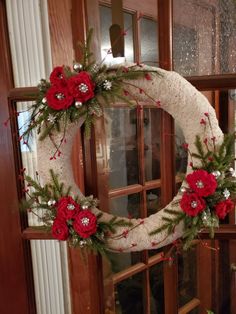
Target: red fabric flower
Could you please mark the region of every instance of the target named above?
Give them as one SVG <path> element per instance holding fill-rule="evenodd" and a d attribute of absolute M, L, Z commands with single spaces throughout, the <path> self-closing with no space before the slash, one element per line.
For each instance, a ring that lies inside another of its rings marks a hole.
<path fill-rule="evenodd" d="M 149 73 L 146 73 L 145 75 L 145 79 L 148 80 L 152 80 L 152 79 Z"/>
<path fill-rule="evenodd" d="M 53 223 L 52 229 L 52 233 L 53 237 L 59 240 L 64 241 L 68 239 L 69 235 L 69 230 L 66 223 L 62 220 L 58 218 L 56 218 Z"/>
<path fill-rule="evenodd" d="M 63 219 L 67 220 L 75 218 L 75 217 L 78 213 L 80 210 L 80 205 L 75 202 L 71 196 L 67 196 L 69 197 L 62 197 L 59 201 L 56 206 L 57 208 L 57 216 Z"/>
<path fill-rule="evenodd" d="M 67 88 L 62 86 L 52 85 L 48 90 L 46 94 L 46 97 L 48 106 L 55 110 L 64 110 L 70 107 L 72 104 L 74 100 L 72 96 L 69 93 Z"/>
<path fill-rule="evenodd" d="M 97 219 L 96 217 L 91 211 L 87 210 L 83 210 L 79 212 L 79 213 L 75 218 L 75 220 L 73 224 L 74 230 L 83 238 L 87 238 L 97 232 Z"/>
<path fill-rule="evenodd" d="M 194 191 L 200 196 L 208 196 L 214 193 L 217 187 L 217 182 L 213 174 L 211 174 L 204 170 L 197 170 L 187 175 L 186 180 L 189 185 L 190 188 Z"/>
<path fill-rule="evenodd" d="M 190 216 L 194 216 L 193 217 L 197 215 L 201 212 L 206 208 L 206 205 L 205 200 L 200 197 L 195 193 L 191 193 L 185 192 L 182 197 L 182 198 L 180 202 L 180 206 L 185 213 Z"/>
<path fill-rule="evenodd" d="M 64 70 L 62 66 L 59 66 L 54 68 L 50 75 L 50 81 L 52 85 L 64 85 L 68 84 L 66 82 L 66 78 L 64 72 Z"/>
<path fill-rule="evenodd" d="M 227 200 L 219 202 L 220 203 L 216 204 L 215 209 L 216 214 L 220 219 L 224 219 L 228 213 L 232 210 L 233 210 L 234 206 L 234 204 L 231 199 L 227 199 Z"/>
<path fill-rule="evenodd" d="M 68 80 L 68 84 L 69 90 L 72 96 L 78 101 L 85 102 L 94 97 L 94 91 L 95 85 L 92 81 L 90 76 L 87 72 L 83 71 L 72 77 Z"/>

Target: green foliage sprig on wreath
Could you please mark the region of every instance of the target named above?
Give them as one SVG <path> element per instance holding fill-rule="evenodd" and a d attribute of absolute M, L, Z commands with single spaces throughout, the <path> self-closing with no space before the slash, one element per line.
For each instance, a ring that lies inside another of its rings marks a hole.
<path fill-rule="evenodd" d="M 55 152 L 51 159 L 54 159 L 61 154 L 60 148 L 65 139 L 67 128 L 69 123 L 78 121 L 83 116 L 86 135 L 89 136 L 91 127 L 97 117 L 100 117 L 103 113 L 103 105 L 108 106 L 116 101 L 120 101 L 133 106 L 129 93 L 124 87 L 129 84 L 138 89 L 140 93 L 145 93 L 151 102 L 155 102 L 159 106 L 159 101 L 151 98 L 145 91 L 128 82 L 142 77 L 151 80 L 150 71 L 143 69 L 141 65 L 137 65 L 126 67 L 109 68 L 101 62 L 100 64 L 96 63 L 90 50 L 90 45 L 92 34 L 92 29 L 88 34 L 86 44 L 79 44 L 82 51 L 82 59 L 81 63 L 75 62 L 72 69 L 68 66 L 59 66 L 55 67 L 50 75 L 50 81 L 42 79 L 38 86 L 39 92 L 36 103 L 32 105 L 29 125 L 20 137 L 27 144 L 32 131 L 36 128 L 40 141 L 49 136 L 55 147 Z M 59 144 L 55 142 L 52 136 L 54 132 L 62 132 L 63 135 Z"/>
<path fill-rule="evenodd" d="M 58 176 L 50 169 L 51 181 L 43 186 L 41 184 L 38 176 L 36 176 L 36 180 L 25 174 L 25 182 L 27 183 L 26 198 L 21 201 L 21 209 L 30 212 L 38 217 L 39 221 L 44 225 L 33 228 L 39 228 L 51 231 L 54 238 L 61 241 L 68 241 L 69 245 L 75 247 L 86 248 L 102 254 L 106 253 L 108 249 L 106 242 L 106 235 L 113 235 L 116 231 L 117 227 L 131 227 L 132 223 L 128 220 L 123 219 L 115 216 L 111 218 L 108 222 L 100 221 L 103 215 L 100 211 L 96 216 L 92 211 L 97 205 L 98 201 L 91 196 L 79 198 L 78 196 L 74 197 L 71 193 L 71 188 L 65 188 L 64 184 L 59 182 Z"/>
<path fill-rule="evenodd" d="M 170 208 L 163 209 L 167 216 L 162 217 L 163 225 L 159 228 L 151 232 L 150 235 L 154 235 L 164 230 L 168 230 L 168 234 L 174 233 L 175 227 L 182 221 L 184 224 L 184 230 L 182 238 L 183 242 L 183 248 L 188 249 L 191 245 L 193 240 L 198 237 L 198 233 L 203 229 L 208 229 L 211 238 L 214 237 L 215 228 L 219 228 L 219 219 L 225 219 L 228 213 L 233 210 L 235 206 L 236 186 L 236 173 L 232 166 L 234 159 L 234 148 L 235 134 L 227 134 L 219 148 L 215 144 L 215 136 L 211 137 L 212 145 L 209 145 L 207 138 L 201 140 L 197 134 L 195 141 L 196 153 L 190 153 L 187 143 L 183 145 L 188 152 L 191 158 L 200 161 L 196 167 L 191 161 L 190 165 L 193 171 L 186 176 L 186 183 L 181 188 L 180 192 L 182 195 L 180 201 L 176 201 Z M 206 120 L 202 119 L 200 124 L 206 124 Z M 210 121 L 208 113 L 204 113 L 210 123 Z M 175 207 L 181 207 L 181 211 Z M 213 146 L 213 150 L 209 148 Z"/>

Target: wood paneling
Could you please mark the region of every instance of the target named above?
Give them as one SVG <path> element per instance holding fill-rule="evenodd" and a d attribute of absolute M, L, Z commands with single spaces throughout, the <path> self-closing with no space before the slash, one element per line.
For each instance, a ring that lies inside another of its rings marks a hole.
<path fill-rule="evenodd" d="M 78 47 L 78 42 L 83 42 L 86 38 L 86 1 L 84 0 L 79 0 L 81 1 L 76 0 L 72 0 L 71 22 L 72 24 L 72 32 L 73 44 L 75 52 L 75 58 L 78 62 L 80 60 L 82 56 L 81 51 Z"/>
<path fill-rule="evenodd" d="M 100 25 L 99 6 L 99 1 L 97 0 L 86 0 L 86 23 L 87 29 L 93 28 L 93 40 L 91 43 L 91 48 L 94 55 L 94 59 L 95 57 L 98 62 L 101 58 L 101 48 L 100 29 Z"/>
<path fill-rule="evenodd" d="M 123 0 L 123 8 L 133 11 L 136 10 L 140 12 L 144 15 L 156 18 L 157 16 L 157 0 L 147 0 L 143 1 L 131 0 Z M 101 3 L 111 4 L 110 3 L 112 2 L 109 0 L 102 0 Z"/>
<path fill-rule="evenodd" d="M 230 297 L 231 303 L 231 313 L 235 313 L 234 312 L 236 308 L 236 297 L 235 299 L 236 293 L 236 271 L 231 267 L 236 265 L 236 240 L 231 240 L 229 244 L 229 250 L 230 264 L 231 270 L 230 274 L 231 288 L 231 299 Z"/>
<path fill-rule="evenodd" d="M 54 0 L 48 0 L 48 8 L 49 22 L 51 45 L 53 66 L 64 65 L 71 65 L 73 61 L 74 57 L 72 33 L 71 26 L 71 15 L 72 7 L 71 0 L 56 1 Z M 80 19 L 80 15 L 78 15 L 77 18 Z"/>
<path fill-rule="evenodd" d="M 193 299 L 189 302 L 179 309 L 178 314 L 187 314 L 192 310 L 196 308 L 197 308 L 200 303 L 200 300 L 195 298 Z"/>
<path fill-rule="evenodd" d="M 200 306 L 200 313 L 204 313 L 206 308 L 207 309 L 212 309 L 212 276 L 213 272 L 212 267 L 214 267 L 214 265 L 212 265 L 212 254 L 216 254 L 218 253 L 209 249 L 205 249 L 200 245 L 198 245 L 196 249 L 197 251 L 197 258 L 196 262 L 197 272 L 197 295 L 196 297 L 201 301 Z M 209 247 L 211 246 L 211 243 L 208 243 Z"/>
<path fill-rule="evenodd" d="M 216 75 L 198 76 L 186 77 L 187 80 L 200 91 L 205 90 L 222 90 L 235 89 L 236 87 L 236 74 L 225 74 L 223 75 Z"/>
<path fill-rule="evenodd" d="M 0 314 L 18 313 L 20 314 L 35 313 L 35 307 L 33 295 L 32 278 L 32 269 L 29 257 L 30 253 L 28 242 L 23 243 L 21 236 L 21 230 L 20 215 L 18 209 L 18 195 L 16 183 L 17 182 L 15 174 L 14 157 L 12 144 L 10 127 L 5 127 L 3 121 L 7 120 L 9 116 L 9 111 L 7 98 L 8 92 L 13 86 L 13 78 L 9 46 L 8 30 L 7 29 L 5 1 L 0 0 L 0 40 L 1 44 L 0 57 L 0 67 L 1 71 L 0 80 L 0 172 L 0 185 L 1 189 L 0 198 L 1 215 L 0 224 L 0 268 L 1 272 L 0 289 Z"/>

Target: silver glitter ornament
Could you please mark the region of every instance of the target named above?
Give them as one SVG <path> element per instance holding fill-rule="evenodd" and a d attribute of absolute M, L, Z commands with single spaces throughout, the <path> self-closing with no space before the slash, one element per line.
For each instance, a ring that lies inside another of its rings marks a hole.
<path fill-rule="evenodd" d="M 216 179 L 219 177 L 220 177 L 221 173 L 220 171 L 216 170 L 217 171 L 213 171 L 212 174 Z"/>
<path fill-rule="evenodd" d="M 41 102 L 44 104 L 48 103 L 47 102 L 46 96 L 45 98 L 44 96 Z"/>
<path fill-rule="evenodd" d="M 77 109 L 81 108 L 83 104 L 81 101 L 76 101 L 74 105 Z"/>
<path fill-rule="evenodd" d="M 87 84 L 83 83 L 79 84 L 79 89 L 81 93 L 86 93 L 87 92 L 89 88 L 88 88 Z"/>
<path fill-rule="evenodd" d="M 230 167 L 232 168 L 229 168 L 230 174 L 231 172 L 232 177 L 236 177 L 236 170 L 235 172 L 234 168 Z"/>
<path fill-rule="evenodd" d="M 86 244 L 86 241 L 85 240 L 81 240 L 80 242 L 79 240 L 79 245 L 82 249 Z"/>
<path fill-rule="evenodd" d="M 181 192 L 179 193 L 183 193 L 182 194 L 186 192 L 187 190 L 185 187 L 181 187 L 179 191 Z"/>
<path fill-rule="evenodd" d="M 202 220 L 206 221 L 208 218 L 208 216 L 205 211 L 202 213 Z"/>
<path fill-rule="evenodd" d="M 52 199 L 50 199 L 47 204 L 49 205 L 47 206 L 52 206 L 56 204 L 56 201 Z"/>
<path fill-rule="evenodd" d="M 82 204 L 82 206 L 81 206 L 83 210 L 85 210 L 89 208 L 90 204 L 88 201 L 84 201 Z"/>
<path fill-rule="evenodd" d="M 78 72 L 82 70 L 83 69 L 83 65 L 79 63 L 74 63 L 73 66 L 74 71 Z"/>
<path fill-rule="evenodd" d="M 67 207 L 68 210 L 74 210 L 75 208 L 76 207 L 72 204 L 68 204 Z"/>

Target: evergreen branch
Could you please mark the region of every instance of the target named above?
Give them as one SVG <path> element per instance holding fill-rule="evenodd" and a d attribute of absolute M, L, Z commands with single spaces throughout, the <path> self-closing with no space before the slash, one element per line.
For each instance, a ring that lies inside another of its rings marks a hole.
<path fill-rule="evenodd" d="M 184 216 L 186 215 L 182 212 L 168 208 L 165 208 L 164 211 L 166 213 L 170 214 L 171 215 L 180 216 Z"/>
<path fill-rule="evenodd" d="M 200 157 L 200 158 L 204 159 L 204 152 L 201 140 L 199 135 L 196 135 L 195 144 L 196 147 L 199 155 Z"/>
<path fill-rule="evenodd" d="M 50 173 L 53 185 L 54 193 L 60 196 L 62 196 L 63 193 L 62 192 L 63 186 L 59 183 L 58 176 L 59 175 L 56 175 L 52 169 L 48 170 L 50 171 Z"/>
<path fill-rule="evenodd" d="M 150 236 L 155 235 L 169 228 L 170 225 L 172 225 L 172 223 L 167 223 L 165 224 L 164 224 L 160 227 L 156 229 L 149 233 Z"/>

